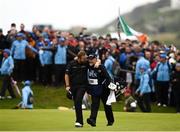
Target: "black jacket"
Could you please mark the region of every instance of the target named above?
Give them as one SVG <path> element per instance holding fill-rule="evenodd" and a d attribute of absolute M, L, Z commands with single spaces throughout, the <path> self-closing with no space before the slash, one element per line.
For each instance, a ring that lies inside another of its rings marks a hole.
<path fill-rule="evenodd" d="M 103 65 L 101 65 L 97 68 L 94 68 L 94 66 L 89 66 L 88 69 L 88 75 L 87 73 L 88 79 L 88 85 L 89 83 L 88 91 L 91 95 L 98 96 L 102 94 L 104 89 L 105 90 L 106 90 L 108 86 L 111 81 L 111 78 L 108 73 L 106 69 Z"/>

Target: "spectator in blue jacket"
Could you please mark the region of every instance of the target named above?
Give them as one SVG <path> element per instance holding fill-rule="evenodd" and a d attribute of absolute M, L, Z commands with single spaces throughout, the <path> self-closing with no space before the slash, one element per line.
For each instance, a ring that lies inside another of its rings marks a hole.
<path fill-rule="evenodd" d="M 33 92 L 31 88 L 31 82 L 28 80 L 27 79 L 24 83 L 25 86 L 22 90 L 22 101 L 15 107 L 17 108 L 28 109 L 32 109 L 33 107 Z"/>
<path fill-rule="evenodd" d="M 136 93 L 138 96 L 137 98 L 138 104 L 142 112 L 151 112 L 151 108 L 150 103 L 151 103 L 150 98 L 151 89 L 149 85 L 149 80 L 150 80 L 149 76 L 147 72 L 147 67 L 145 65 L 141 65 L 143 66 L 140 66 L 140 71 L 141 75 L 140 76 L 140 84 L 137 90 L 136 89 Z"/>
<path fill-rule="evenodd" d="M 133 54 L 130 47 L 126 47 L 125 50 L 125 52 L 121 54 L 120 53 L 119 62 L 121 66 L 121 68 L 126 69 L 128 68 L 130 61 L 130 57 L 134 55 Z"/>
<path fill-rule="evenodd" d="M 8 49 L 4 49 L 3 54 L 4 58 L 3 56 L 2 64 L 0 70 L 2 77 L 3 75 L 3 80 L 2 87 L 0 95 L 0 99 L 4 99 L 5 97 L 5 93 L 7 89 L 8 89 L 8 90 L 10 94 L 11 98 L 15 98 L 15 95 L 13 89 L 11 85 L 11 75 L 13 71 L 14 66 L 14 62 L 12 56 L 10 54 L 10 50 Z"/>
<path fill-rule="evenodd" d="M 52 71 L 51 73 L 52 69 L 52 65 L 53 61 L 52 59 L 53 55 L 52 51 L 48 50 L 40 50 L 39 53 L 39 57 L 41 65 L 42 71 L 41 69 L 42 73 L 42 81 L 43 85 L 47 86 L 46 85 L 48 84 L 49 86 L 52 82 Z M 45 39 L 45 42 L 43 47 L 41 48 L 47 49 L 45 48 L 49 48 L 51 47 L 50 42 L 50 40 L 49 39 Z"/>
<path fill-rule="evenodd" d="M 171 70 L 171 66 L 167 60 L 167 55 L 165 53 L 161 53 L 163 54 L 160 54 L 160 64 L 159 62 L 153 71 L 152 74 L 157 73 L 156 76 L 156 82 L 157 86 L 156 90 L 157 92 L 157 98 L 158 104 L 156 105 L 166 107 L 168 104 L 168 93 L 170 80 Z"/>
<path fill-rule="evenodd" d="M 110 51 L 106 51 L 105 57 L 106 55 L 106 61 L 105 59 L 104 65 L 108 73 L 112 80 L 114 80 L 113 71 L 112 67 L 113 69 L 113 64 L 115 60 L 111 54 Z"/>
<path fill-rule="evenodd" d="M 15 78 L 18 80 L 25 80 L 26 78 L 26 69 L 27 71 L 26 64 L 26 48 L 30 48 L 32 51 L 37 52 L 36 49 L 35 49 L 29 45 L 27 41 L 25 40 L 24 39 L 24 34 L 20 33 L 18 33 L 16 37 L 16 40 L 12 43 L 11 52 L 15 62 Z"/>
<path fill-rule="evenodd" d="M 64 78 L 65 72 L 67 61 L 67 45 L 65 43 L 65 38 L 61 37 L 60 39 L 59 37 L 59 42 L 58 44 L 55 48 L 56 52 L 55 53 L 54 60 L 55 68 L 54 66 L 55 76 L 55 86 L 57 86 L 62 82 L 64 81 L 63 76 Z"/>
<path fill-rule="evenodd" d="M 59 37 L 58 44 L 56 45 L 44 48 L 41 47 L 42 50 L 49 50 L 53 51 L 54 55 L 54 67 L 53 67 L 55 78 L 54 86 L 56 86 L 60 85 L 60 83 L 64 81 L 63 78 L 65 74 L 65 72 L 67 61 L 67 46 L 65 42 L 66 41 L 65 38 L 61 37 L 60 39 Z"/>
<path fill-rule="evenodd" d="M 140 67 L 144 66 L 147 71 L 150 69 L 150 63 L 146 58 L 145 60 L 144 55 L 141 51 L 138 56 L 139 56 L 139 58 L 136 65 L 135 74 L 136 88 L 136 90 L 139 86 L 140 82 L 141 71 L 140 73 Z"/>

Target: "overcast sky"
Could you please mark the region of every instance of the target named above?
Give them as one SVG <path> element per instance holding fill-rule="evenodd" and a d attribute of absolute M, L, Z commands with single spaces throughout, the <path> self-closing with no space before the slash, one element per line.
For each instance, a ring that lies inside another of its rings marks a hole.
<path fill-rule="evenodd" d="M 83 25 L 91 28 L 94 27 L 100 27 L 106 24 L 118 16 L 118 9 L 120 6 L 120 10 L 121 14 L 125 13 L 130 11 L 136 7 L 147 3 L 158 1 L 159 0 L 0 0 L 0 28 L 3 28 L 5 32 L 10 28 L 10 24 L 13 22 L 17 24 L 17 28 L 19 31 L 19 25 L 20 23 L 24 23 L 26 25 L 26 29 L 30 30 L 33 24 L 51 24 L 56 28 L 67 29 L 73 26 Z"/>

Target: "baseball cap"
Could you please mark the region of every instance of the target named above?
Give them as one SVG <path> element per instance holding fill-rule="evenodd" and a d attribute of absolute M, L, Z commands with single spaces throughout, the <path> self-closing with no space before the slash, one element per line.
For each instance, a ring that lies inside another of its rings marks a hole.
<path fill-rule="evenodd" d="M 161 55 L 160 53 L 160 58 L 166 58 L 168 56 L 164 53 L 162 53 Z"/>
<path fill-rule="evenodd" d="M 24 37 L 24 34 L 23 33 L 19 33 L 15 36 L 18 37 Z"/>
<path fill-rule="evenodd" d="M 11 51 L 8 49 L 4 49 L 3 52 L 8 53 L 6 54 L 10 55 Z"/>
<path fill-rule="evenodd" d="M 60 41 L 58 42 L 64 42 L 65 40 L 65 38 L 64 37 L 60 37 L 58 40 Z"/>
<path fill-rule="evenodd" d="M 27 79 L 24 83 L 24 85 L 30 85 L 32 83 L 28 80 Z"/>
<path fill-rule="evenodd" d="M 93 59 L 97 57 L 95 54 L 90 54 L 88 57 L 88 59 L 92 60 Z"/>

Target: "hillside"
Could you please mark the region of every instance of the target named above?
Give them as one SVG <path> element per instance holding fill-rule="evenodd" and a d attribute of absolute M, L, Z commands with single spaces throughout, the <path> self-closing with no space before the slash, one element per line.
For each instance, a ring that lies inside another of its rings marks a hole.
<path fill-rule="evenodd" d="M 144 32 L 148 34 L 161 33 L 165 33 L 169 32 L 178 33 L 179 30 L 180 32 L 179 20 L 180 22 L 180 10 L 170 10 L 172 9 L 166 10 L 166 8 L 170 6 L 170 0 L 161 0 L 155 3 L 150 3 L 146 5 L 141 6 L 136 8 L 131 12 L 123 15 L 123 16 L 128 24 L 136 30 L 139 31 Z M 99 34 L 102 34 L 110 32 L 116 32 L 117 28 L 117 19 L 116 17 L 113 21 L 99 29 L 93 31 Z"/>

